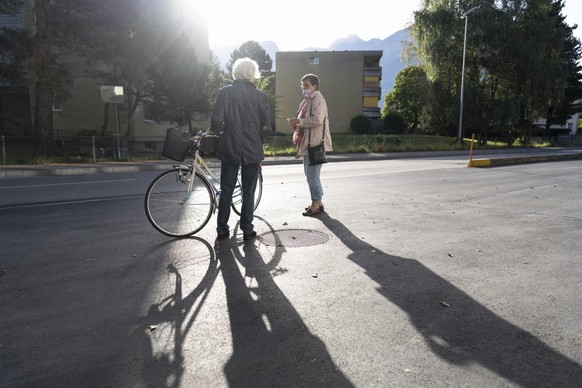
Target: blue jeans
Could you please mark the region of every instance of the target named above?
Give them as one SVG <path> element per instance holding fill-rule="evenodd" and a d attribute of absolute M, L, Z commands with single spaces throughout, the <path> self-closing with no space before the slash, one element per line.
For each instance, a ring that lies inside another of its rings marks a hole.
<path fill-rule="evenodd" d="M 311 166 L 309 164 L 309 155 L 304 155 L 303 160 L 304 170 L 307 181 L 309 188 L 312 201 L 321 201 L 323 196 L 323 189 L 320 178 L 320 173 L 322 164 Z"/>
<path fill-rule="evenodd" d="M 254 164 L 242 164 L 241 173 L 242 195 L 242 203 L 240 223 L 240 228 L 244 234 L 249 234 L 254 230 L 254 226 L 252 222 L 254 215 L 254 209 L 255 191 L 259 173 L 259 163 Z M 217 222 L 217 232 L 220 234 L 227 233 L 229 229 L 228 221 L 230 216 L 232 197 L 237 180 L 237 176 L 240 165 L 231 163 L 221 162 L 221 192 L 218 211 Z"/>

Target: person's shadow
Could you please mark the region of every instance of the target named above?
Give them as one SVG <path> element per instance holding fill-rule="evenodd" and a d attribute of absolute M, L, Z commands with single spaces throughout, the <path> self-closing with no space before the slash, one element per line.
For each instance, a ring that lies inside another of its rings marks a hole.
<path fill-rule="evenodd" d="M 230 387 L 307 386 L 352 387 L 353 385 L 334 363 L 322 341 L 310 332 L 295 309 L 276 284 L 268 266 L 253 242 L 243 243 L 242 254 L 235 238 L 218 244 L 216 248 L 216 255 L 219 261 L 224 281 L 233 342 L 233 354 L 223 369 Z M 242 274 L 237 261 L 245 268 Z"/>
<path fill-rule="evenodd" d="M 326 216 L 319 218 L 327 228 L 337 236 L 342 243 L 352 251 L 348 258 L 365 270 L 367 275 L 380 285 L 378 292 L 407 313 L 416 330 L 422 334 L 434 353 L 448 362 L 459 365 L 477 363 L 513 383 L 527 387 L 537 386 L 558 387 L 582 387 L 582 366 L 551 348 L 530 333 L 501 318 L 418 261 L 390 255 L 359 239 L 343 224 L 337 220 Z"/>

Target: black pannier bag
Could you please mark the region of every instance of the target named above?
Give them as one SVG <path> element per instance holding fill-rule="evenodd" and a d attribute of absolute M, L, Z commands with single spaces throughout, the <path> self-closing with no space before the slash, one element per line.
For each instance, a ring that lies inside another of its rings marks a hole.
<path fill-rule="evenodd" d="M 193 149 L 195 142 L 192 135 L 188 132 L 177 128 L 168 128 L 166 131 L 166 135 L 162 152 L 162 155 L 166 157 L 179 162 L 184 161 L 189 151 Z"/>
<path fill-rule="evenodd" d="M 220 136 L 216 135 L 207 134 L 207 135 L 201 138 L 200 146 L 199 150 L 201 155 L 207 157 L 215 157 L 217 153 L 219 144 Z"/>

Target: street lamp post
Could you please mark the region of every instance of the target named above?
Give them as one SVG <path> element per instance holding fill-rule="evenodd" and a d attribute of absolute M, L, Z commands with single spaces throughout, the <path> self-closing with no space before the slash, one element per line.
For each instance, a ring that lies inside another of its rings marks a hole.
<path fill-rule="evenodd" d="M 479 6 L 476 6 L 465 12 L 462 17 L 466 20 L 465 21 L 463 51 L 462 72 L 461 77 L 460 103 L 459 125 L 458 130 L 458 137 L 457 141 L 460 146 L 463 140 L 463 110 L 464 88 L 465 65 L 466 53 L 467 32 L 468 24 L 468 15 L 473 12 L 479 9 Z"/>

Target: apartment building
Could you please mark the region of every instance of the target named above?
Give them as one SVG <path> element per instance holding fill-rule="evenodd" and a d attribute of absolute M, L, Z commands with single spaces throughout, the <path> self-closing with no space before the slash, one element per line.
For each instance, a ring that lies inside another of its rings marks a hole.
<path fill-rule="evenodd" d="M 378 105 L 381 95 L 381 84 L 382 70 L 380 66 L 380 61 L 383 51 L 308 51 L 306 52 L 276 52 L 277 69 L 276 74 L 276 127 L 278 132 L 292 132 L 287 123 L 287 118 L 296 115 L 298 105 L 302 98 L 301 91 L 301 78 L 308 73 L 316 74 L 320 79 L 320 90 L 326 99 L 330 120 L 330 127 L 333 132 L 340 133 L 351 133 L 350 123 L 352 119 L 359 115 L 364 115 L 372 119 L 380 119 L 380 109 Z"/>
<path fill-rule="evenodd" d="M 125 147 L 140 151 L 155 151 L 161 149 L 166 128 L 175 124 L 172 123 L 157 123 L 149 114 L 148 101 L 140 103 L 133 116 L 133 124 L 130 129 L 128 117 L 128 102 L 126 98 L 117 104 L 105 103 L 101 94 L 101 87 L 119 85 L 102 85 L 96 80 L 86 76 L 88 70 L 108 70 L 108 65 L 102 64 L 90 69 L 83 58 L 73 55 L 60 56 L 59 60 L 70 68 L 73 84 L 70 90 L 71 97 L 63 101 L 55 101 L 53 108 L 53 124 L 55 140 L 66 140 L 80 131 L 94 131 L 98 133 L 106 132 L 114 138 L 118 132 L 121 136 Z M 0 84 L 0 132 L 9 136 L 28 138 L 33 137 L 34 93 L 34 80 L 32 74 L 27 73 L 26 79 L 18 84 L 11 82 Z M 193 12 L 183 26 L 200 60 L 210 60 L 207 22 L 200 12 Z M 34 31 L 36 26 L 34 0 L 25 0 L 18 4 L 18 8 L 14 14 L 0 14 L 0 27 L 4 27 Z M 2 55 L 1 60 L 10 60 L 10 55 Z"/>

